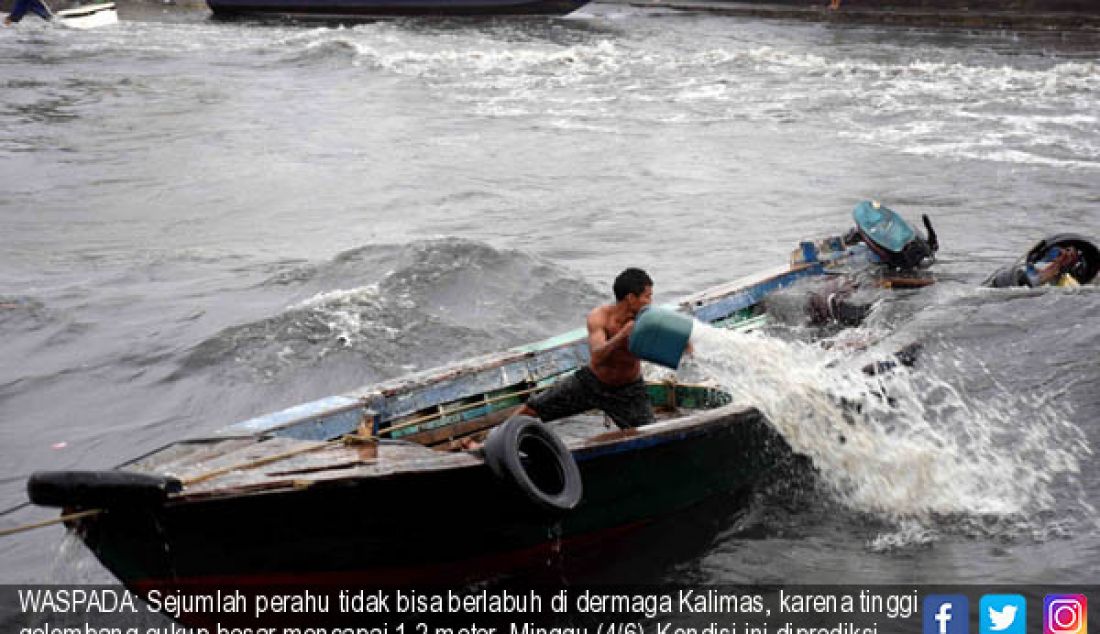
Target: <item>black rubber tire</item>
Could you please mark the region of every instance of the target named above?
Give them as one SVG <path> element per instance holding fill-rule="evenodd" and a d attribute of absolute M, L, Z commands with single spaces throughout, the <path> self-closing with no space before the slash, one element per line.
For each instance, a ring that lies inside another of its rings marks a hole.
<path fill-rule="evenodd" d="M 486 463 L 499 479 L 518 490 L 522 497 L 530 501 L 536 508 L 554 513 L 561 513 L 574 509 L 580 502 L 584 491 L 580 473 L 574 458 L 559 437 L 537 419 L 518 415 L 492 430 L 482 449 Z"/>
<path fill-rule="evenodd" d="M 109 471 L 62 471 L 33 473 L 27 483 L 28 496 L 31 502 L 40 506 L 90 508 L 111 508 L 127 506 L 158 505 L 164 502 L 170 494 L 182 491 L 182 483 L 174 478 L 156 475 L 113 470 Z"/>

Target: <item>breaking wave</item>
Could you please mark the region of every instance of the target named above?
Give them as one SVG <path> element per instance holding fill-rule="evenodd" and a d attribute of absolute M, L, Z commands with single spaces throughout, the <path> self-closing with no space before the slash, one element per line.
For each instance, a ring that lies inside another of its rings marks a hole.
<path fill-rule="evenodd" d="M 497 118 L 535 118 L 551 127 L 581 129 L 597 134 L 615 134 L 632 125 L 732 122 L 781 127 L 799 121 L 832 134 L 914 155 L 1086 170 L 1100 169 L 1100 77 L 1095 60 L 1059 58 L 1038 47 L 999 52 L 996 46 L 970 48 L 964 58 L 952 47 L 883 42 L 851 32 L 849 45 L 830 43 L 828 56 L 812 40 L 785 39 L 785 34 L 727 22 L 733 31 L 708 34 L 706 49 L 697 48 L 699 26 L 638 14 L 630 31 L 599 15 L 574 20 L 492 21 L 477 24 L 392 21 L 345 28 L 240 28 L 232 25 L 127 23 L 91 38 L 83 34 L 59 33 L 69 41 L 61 54 L 87 59 L 122 51 L 146 61 L 185 51 L 216 56 L 237 55 L 244 64 L 348 67 L 349 71 L 407 79 L 479 115 Z"/>
<path fill-rule="evenodd" d="M 588 308 L 603 299 L 600 293 L 571 272 L 517 251 L 499 250 L 477 241 L 446 239 L 400 245 L 367 246 L 343 253 L 327 263 L 302 266 L 269 279 L 268 284 L 322 288 L 271 317 L 227 329 L 195 347 L 184 360 L 184 372 L 210 367 L 242 369 L 261 380 L 272 379 L 284 371 L 308 367 L 334 357 L 370 370 L 374 378 L 382 378 L 547 337 L 579 326 Z"/>
<path fill-rule="evenodd" d="M 903 51 L 887 49 L 874 58 L 830 57 L 785 46 L 732 40 L 727 47 L 702 50 L 676 45 L 660 47 L 596 29 L 562 41 L 546 38 L 512 39 L 509 29 L 459 30 L 448 34 L 383 31 L 383 38 L 372 28 L 316 33 L 298 44 L 304 54 L 355 55 L 354 63 L 428 83 L 447 99 L 466 104 L 479 114 L 496 117 L 551 117 L 596 131 L 617 131 L 619 121 L 679 123 L 742 121 L 779 125 L 799 121 L 818 123 L 840 135 L 918 155 L 1086 169 L 1100 168 L 1096 112 L 1100 111 L 1100 74 L 1094 61 L 1049 61 L 1036 58 L 992 56 L 960 62 L 936 50 Z"/>

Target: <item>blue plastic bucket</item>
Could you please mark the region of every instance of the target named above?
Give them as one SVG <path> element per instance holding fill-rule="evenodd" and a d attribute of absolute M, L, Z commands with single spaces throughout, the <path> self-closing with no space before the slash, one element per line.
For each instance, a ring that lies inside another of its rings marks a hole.
<path fill-rule="evenodd" d="M 641 359 L 673 369 L 677 368 L 688 343 L 693 327 L 694 321 L 691 317 L 666 308 L 656 307 L 647 307 L 638 313 L 628 344 L 629 351 Z"/>

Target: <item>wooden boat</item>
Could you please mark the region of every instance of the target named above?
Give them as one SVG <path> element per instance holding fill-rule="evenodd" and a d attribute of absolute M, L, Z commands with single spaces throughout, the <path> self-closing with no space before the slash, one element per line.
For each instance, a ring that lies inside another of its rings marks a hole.
<path fill-rule="evenodd" d="M 588 362 L 587 338 L 583 328 L 546 340 L 319 400 L 233 425 L 214 436 L 171 443 L 112 472 L 35 474 L 28 486 L 32 501 L 82 512 L 67 523 L 94 553 L 127 586 L 141 588 L 174 584 L 356 582 L 384 585 L 432 581 L 470 581 L 546 560 L 547 553 L 579 548 L 720 494 L 749 486 L 768 469 L 785 445 L 755 410 L 735 402 L 715 385 L 680 385 L 671 380 L 648 385 L 659 421 L 638 429 L 610 430 L 599 415 L 586 414 L 549 425 L 564 442 L 566 460 L 575 461 L 584 492 L 575 508 L 546 509 L 525 496 L 521 485 L 560 489 L 563 471 L 551 465 L 549 480 L 533 474 L 525 484 L 498 477 L 478 453 L 447 451 L 453 440 L 497 426 L 532 393 L 542 389 Z M 837 239 L 797 250 L 792 264 L 683 298 L 676 307 L 700 320 L 719 327 L 750 328 L 766 320 L 761 300 L 800 279 L 827 274 L 853 256 Z"/>

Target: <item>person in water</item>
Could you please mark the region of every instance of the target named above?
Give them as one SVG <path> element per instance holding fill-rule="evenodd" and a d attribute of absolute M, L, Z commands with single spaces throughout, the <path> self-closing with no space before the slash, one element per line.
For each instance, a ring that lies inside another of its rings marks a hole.
<path fill-rule="evenodd" d="M 1073 281 L 1070 285 L 1075 285 L 1083 281 L 1087 283 L 1091 279 L 1077 280 L 1072 274 L 1084 255 L 1077 249 L 1071 246 L 1065 248 L 1053 247 L 1036 261 L 1010 265 L 997 270 L 986 280 L 985 285 L 996 288 L 1017 287 L 1036 287 L 1059 283 L 1067 277 Z"/>
<path fill-rule="evenodd" d="M 598 306 L 588 314 L 587 323 L 590 362 L 543 393 L 531 397 L 517 414 L 537 417 L 545 423 L 593 409 L 600 409 L 621 429 L 651 424 L 655 419 L 642 374 L 640 359 L 629 351 L 628 344 L 638 313 L 652 302 L 653 282 L 646 272 L 637 268 L 627 268 L 612 283 L 616 303 Z"/>
<path fill-rule="evenodd" d="M 4 25 L 9 26 L 20 21 L 28 11 L 32 12 L 47 21 L 53 19 L 53 14 L 42 0 L 15 0 L 11 13 L 4 20 Z"/>

